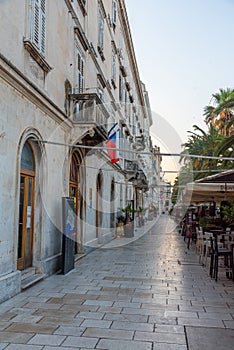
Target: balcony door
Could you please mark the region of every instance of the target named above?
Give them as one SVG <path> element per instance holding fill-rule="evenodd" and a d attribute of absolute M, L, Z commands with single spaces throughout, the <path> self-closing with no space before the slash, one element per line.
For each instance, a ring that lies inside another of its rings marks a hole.
<path fill-rule="evenodd" d="M 35 164 L 33 152 L 31 146 L 26 142 L 22 151 L 21 159 L 20 182 L 19 210 L 18 237 L 18 248 L 17 267 L 19 270 L 23 270 L 31 266 L 32 266 L 33 252 L 33 240 L 34 198 L 35 169 Z"/>

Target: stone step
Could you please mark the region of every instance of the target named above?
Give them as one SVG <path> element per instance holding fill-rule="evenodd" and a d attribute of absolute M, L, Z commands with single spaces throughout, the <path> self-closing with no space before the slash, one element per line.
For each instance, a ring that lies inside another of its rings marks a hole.
<path fill-rule="evenodd" d="M 25 269 L 27 270 L 22 270 L 21 273 L 21 279 L 22 281 L 28 278 L 29 277 L 34 276 L 36 273 L 36 269 L 34 267 L 30 267 L 30 268 Z"/>
<path fill-rule="evenodd" d="M 30 287 L 36 283 L 40 281 L 45 278 L 45 274 L 35 274 L 33 275 L 28 277 L 23 280 L 22 279 L 21 285 L 21 289 L 24 290 Z"/>

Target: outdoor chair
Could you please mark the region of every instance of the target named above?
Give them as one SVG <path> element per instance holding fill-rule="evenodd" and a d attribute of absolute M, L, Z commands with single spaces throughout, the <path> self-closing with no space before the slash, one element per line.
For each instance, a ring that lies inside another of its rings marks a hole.
<path fill-rule="evenodd" d="M 211 234 L 210 232 L 205 232 L 200 236 L 201 238 L 200 248 L 199 263 L 200 263 L 204 266 L 206 266 L 207 263 L 207 259 L 209 255 L 210 257 L 211 249 L 211 244 L 210 240 Z"/>
<path fill-rule="evenodd" d="M 234 275 L 233 256 L 233 252 L 234 242 L 228 245 L 226 244 L 225 240 L 225 236 L 227 236 L 229 241 L 229 235 L 225 234 L 222 235 L 214 234 L 210 237 L 211 249 L 210 271 L 210 276 L 215 279 L 216 283 L 218 279 L 218 276 L 219 268 L 224 268 L 226 272 L 226 276 L 229 278 L 232 277 L 233 282 L 234 280 Z M 222 266 L 220 262 L 220 261 L 222 261 Z M 223 245 L 221 248 L 221 244 Z"/>

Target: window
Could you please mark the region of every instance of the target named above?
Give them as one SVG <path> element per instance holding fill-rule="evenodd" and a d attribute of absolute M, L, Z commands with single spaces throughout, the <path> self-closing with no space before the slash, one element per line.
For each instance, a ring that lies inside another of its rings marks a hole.
<path fill-rule="evenodd" d="M 119 35 L 119 50 L 118 50 L 120 58 L 124 59 L 123 58 L 123 46 L 124 48 L 123 39 L 123 34 L 121 29 L 120 28 Z"/>
<path fill-rule="evenodd" d="M 100 10 L 99 13 L 99 22 L 98 26 L 99 24 L 98 31 L 98 44 L 99 50 L 100 48 L 103 52 L 104 46 L 104 18 Z"/>
<path fill-rule="evenodd" d="M 46 45 L 46 0 L 34 0 L 33 3 L 32 34 L 32 39 L 33 43 L 37 48 L 40 53 L 45 57 Z"/>
<path fill-rule="evenodd" d="M 100 82 L 98 80 L 98 87 L 97 92 L 99 97 L 102 102 L 104 102 L 104 91 L 102 86 Z"/>
<path fill-rule="evenodd" d="M 46 50 L 46 8 L 47 0 L 28 0 L 29 5 L 28 20 L 27 32 L 26 37 L 23 42 L 25 48 L 31 56 L 39 65 L 47 74 L 52 68 L 48 63 L 45 58 Z"/>
<path fill-rule="evenodd" d="M 77 52 L 76 65 L 76 84 L 75 89 L 76 93 L 83 93 L 84 87 L 84 61 L 82 56 L 81 55 L 79 51 Z"/>
<path fill-rule="evenodd" d="M 26 169 L 30 171 L 35 171 L 34 157 L 33 152 L 30 145 L 27 143 L 25 143 L 25 144 L 22 151 L 21 160 L 21 168 Z"/>
<path fill-rule="evenodd" d="M 117 19 L 117 5 L 116 0 L 112 0 L 112 21 L 114 28 L 116 27 Z"/>
<path fill-rule="evenodd" d="M 119 75 L 119 101 L 122 102 L 123 98 L 123 94 L 122 83 L 123 85 L 122 81 L 122 77 L 123 76 Z"/>
<path fill-rule="evenodd" d="M 77 0 L 78 3 L 82 12 L 83 16 L 86 16 L 87 14 L 85 6 L 86 4 L 86 0 Z"/>
<path fill-rule="evenodd" d="M 112 70 L 111 75 L 112 83 L 115 83 L 116 81 L 116 56 L 114 50 L 112 50 L 112 63 L 111 68 Z"/>

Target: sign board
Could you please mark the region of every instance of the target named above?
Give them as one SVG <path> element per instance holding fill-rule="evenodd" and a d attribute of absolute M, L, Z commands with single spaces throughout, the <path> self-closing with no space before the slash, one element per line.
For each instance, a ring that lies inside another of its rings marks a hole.
<path fill-rule="evenodd" d="M 62 274 L 66 274 L 73 269 L 74 269 L 75 257 L 75 243 L 76 227 L 76 223 L 75 225 L 76 220 L 75 207 L 74 198 L 70 197 L 63 197 L 62 200 L 62 209 L 63 231 L 62 254 Z"/>

